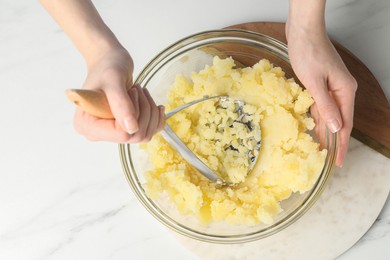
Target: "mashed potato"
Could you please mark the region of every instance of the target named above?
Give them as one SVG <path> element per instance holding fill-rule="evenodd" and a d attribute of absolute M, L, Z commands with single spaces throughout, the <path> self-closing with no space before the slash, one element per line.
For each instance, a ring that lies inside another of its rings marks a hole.
<path fill-rule="evenodd" d="M 320 150 L 319 146 L 306 131 L 314 128 L 314 121 L 306 114 L 313 101 L 309 94 L 291 79 L 286 79 L 281 68 L 275 67 L 267 60 L 263 59 L 252 67 L 236 68 L 233 58 L 221 59 L 215 56 L 212 66 L 207 66 L 199 72 L 193 72 L 189 79 L 181 75 L 177 76 L 168 94 L 169 102 L 166 106 L 168 110 L 204 96 L 227 95 L 234 99 L 244 100 L 248 105 L 246 109 L 253 121 L 260 125 L 261 133 L 261 148 L 257 162 L 249 175 L 243 174 L 244 159 L 232 159 L 234 150 L 224 149 L 216 140 L 228 140 L 229 133 L 220 132 L 209 123 L 222 120 L 215 111 L 215 107 L 206 102 L 201 103 L 182 111 L 169 119 L 168 123 L 187 146 L 215 171 L 222 169 L 231 169 L 225 173 L 230 179 L 238 178 L 241 183 L 233 187 L 220 187 L 211 182 L 195 170 L 174 151 L 160 135 L 155 135 L 151 141 L 145 146 L 154 169 L 145 173 L 146 179 L 146 192 L 150 198 L 157 199 L 161 194 L 166 193 L 182 214 L 195 214 L 201 222 L 206 224 L 212 221 L 226 221 L 233 224 L 255 225 L 261 223 L 272 223 L 276 215 L 282 211 L 280 202 L 290 197 L 292 193 L 309 191 L 315 183 L 323 167 L 327 150 Z M 234 129 L 240 127 L 235 125 Z"/>

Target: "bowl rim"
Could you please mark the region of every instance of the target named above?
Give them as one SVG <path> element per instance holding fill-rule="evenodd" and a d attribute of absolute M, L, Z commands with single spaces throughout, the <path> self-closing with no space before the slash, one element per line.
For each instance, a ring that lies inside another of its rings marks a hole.
<path fill-rule="evenodd" d="M 137 176 L 131 155 L 131 144 L 120 144 L 118 145 L 122 168 L 128 183 L 136 197 L 152 216 L 170 229 L 184 236 L 206 242 L 226 244 L 249 242 L 270 236 L 286 228 L 295 222 L 307 212 L 315 203 L 321 195 L 331 176 L 337 153 L 338 133 L 333 133 L 326 129 L 326 141 L 328 150 L 325 161 L 326 162 L 316 182 L 311 190 L 306 192 L 311 192 L 300 205 L 286 216 L 261 231 L 237 235 L 209 235 L 182 225 L 167 215 L 147 196 L 141 183 Z M 156 66 L 166 59 L 168 59 L 162 66 L 170 60 L 172 55 L 177 56 L 176 52 L 185 46 L 189 46 L 183 52 L 187 51 L 188 49 L 197 47 L 196 44 L 191 46 L 192 41 L 196 42 L 210 37 L 218 37 L 222 40 L 229 34 L 233 37 L 240 37 L 252 41 L 257 44 L 260 39 L 276 48 L 276 49 L 285 53 L 284 60 L 290 64 L 287 52 L 287 45 L 269 36 L 259 33 L 246 30 L 236 29 L 220 29 L 205 31 L 193 34 L 179 40 L 170 45 L 157 54 L 141 71 L 135 81 L 136 85 L 146 80 L 146 85 L 158 70 L 155 70 Z"/>
<path fill-rule="evenodd" d="M 278 51 L 282 56 L 283 60 L 290 64 L 287 45 L 280 41 L 264 34 L 242 29 L 219 29 L 215 30 L 208 30 L 193 34 L 176 41 L 161 51 L 145 65 L 136 78 L 133 84 L 139 84 L 146 80 L 146 85 L 156 72 L 155 68 L 157 64 L 160 64 L 163 60 L 167 59 L 167 61 L 163 62 L 161 66 L 169 62 L 174 57 L 187 51 L 195 48 L 199 46 L 198 42 L 201 40 L 206 39 L 211 37 L 218 38 L 218 42 L 222 41 L 229 37 L 239 37 L 248 41 L 254 45 L 260 45 L 273 51 Z M 174 53 L 180 49 L 184 49 L 179 53 Z M 194 41 L 195 38 L 201 38 L 195 41 Z M 259 41 L 260 38 L 263 41 Z"/>

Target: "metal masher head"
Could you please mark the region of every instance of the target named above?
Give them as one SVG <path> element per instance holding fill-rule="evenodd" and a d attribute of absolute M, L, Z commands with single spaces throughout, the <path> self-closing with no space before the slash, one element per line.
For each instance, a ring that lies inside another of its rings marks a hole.
<path fill-rule="evenodd" d="M 261 145 L 261 131 L 258 117 L 247 108 L 245 101 L 233 99 L 227 96 L 204 96 L 203 98 L 195 100 L 174 109 L 166 114 L 167 119 L 182 110 L 198 103 L 214 99 L 215 113 L 217 120 L 209 119 L 207 122 L 208 126 L 213 127 L 217 133 L 213 141 L 219 144 L 225 152 L 229 154 L 230 161 L 224 161 L 224 158 L 220 158 L 222 167 L 215 172 L 192 151 L 188 148 L 167 124 L 161 133 L 166 140 L 174 149 L 180 153 L 185 160 L 211 181 L 221 185 L 235 185 L 243 181 L 253 168 L 257 160 Z M 245 167 L 245 171 L 237 175 L 237 169 Z"/>

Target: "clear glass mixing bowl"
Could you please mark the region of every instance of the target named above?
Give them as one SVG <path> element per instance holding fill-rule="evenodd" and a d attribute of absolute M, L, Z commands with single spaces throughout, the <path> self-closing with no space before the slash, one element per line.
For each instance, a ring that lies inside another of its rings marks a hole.
<path fill-rule="evenodd" d="M 144 171 L 151 168 L 148 159 L 148 155 L 137 145 L 119 144 L 120 156 L 125 174 L 130 185 L 136 196 L 147 210 L 162 223 L 173 230 L 183 235 L 203 241 L 221 243 L 238 243 L 247 242 L 266 237 L 282 230 L 298 219 L 316 202 L 324 188 L 331 173 L 335 158 L 337 143 L 337 136 L 326 129 L 326 133 L 321 133 L 326 139 L 325 147 L 328 151 L 325 163 L 317 182 L 311 190 L 302 194 L 294 194 L 288 199 L 281 203 L 283 210 L 271 225 L 261 224 L 255 226 L 233 225 L 226 223 L 211 223 L 206 226 L 199 223 L 195 217 L 181 215 L 167 200 L 152 201 L 146 194 L 143 185 L 145 184 Z M 202 70 L 206 64 L 212 65 L 212 56 L 217 55 L 223 57 L 231 56 L 238 62 L 246 66 L 251 66 L 264 57 L 284 70 L 287 78 L 294 77 L 298 81 L 293 72 L 288 57 L 286 45 L 274 39 L 262 34 L 240 30 L 214 30 L 200 33 L 187 37 L 171 45 L 156 56 L 141 72 L 135 82 L 148 89 L 158 105 L 167 103 L 166 93 L 173 82 L 177 73 L 189 76 L 190 72 Z M 314 130 L 312 134 L 315 137 Z"/>

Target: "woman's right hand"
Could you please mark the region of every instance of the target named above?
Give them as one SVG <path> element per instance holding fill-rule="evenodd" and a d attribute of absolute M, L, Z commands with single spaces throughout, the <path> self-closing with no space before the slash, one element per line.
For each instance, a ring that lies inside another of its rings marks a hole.
<path fill-rule="evenodd" d="M 74 117 L 74 126 L 79 133 L 91 140 L 101 140 L 122 143 L 146 142 L 158 131 L 163 128 L 165 121 L 164 107 L 156 105 L 147 90 L 133 84 L 132 78 L 133 64 L 131 57 L 102 19 L 91 1 L 87 0 L 82 1 L 76 0 L 39 0 L 42 4 L 58 23 L 70 38 L 83 56 L 87 65 L 88 73 L 83 88 L 93 90 L 102 91 L 107 98 L 114 119 L 102 119 L 87 113 L 78 108 Z"/>
<path fill-rule="evenodd" d="M 78 107 L 74 116 L 74 126 L 77 132 L 84 136 L 88 139 L 94 141 L 108 141 L 120 143 L 131 143 L 146 142 L 150 140 L 154 134 L 162 129 L 165 123 L 165 115 L 163 106 L 157 106 L 147 90 L 137 85 L 133 86 L 133 80 L 132 76 L 133 68 L 133 62 L 128 52 L 123 48 L 115 48 L 107 51 L 91 63 L 88 64 L 88 74 L 83 86 L 84 89 L 96 90 L 104 92 L 106 96 L 113 115 L 115 119 L 102 119 L 89 114 Z"/>

